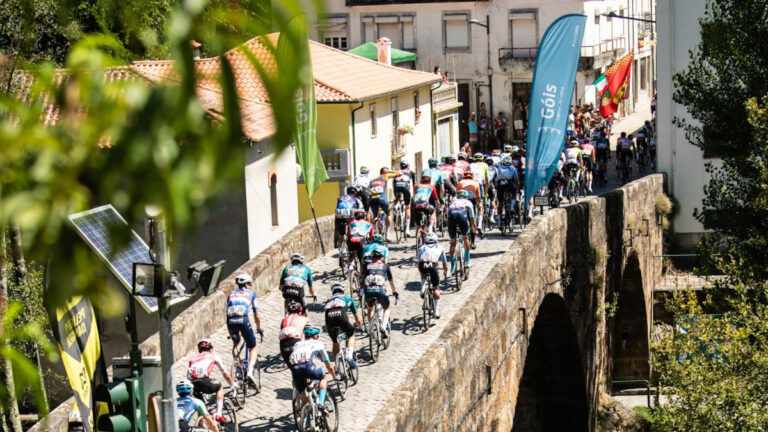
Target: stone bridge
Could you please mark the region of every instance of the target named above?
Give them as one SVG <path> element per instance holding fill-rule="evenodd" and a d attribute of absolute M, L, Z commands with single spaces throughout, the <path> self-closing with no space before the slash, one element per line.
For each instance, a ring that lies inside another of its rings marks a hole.
<path fill-rule="evenodd" d="M 472 277 L 456 292 L 451 282 L 442 287 L 441 316 L 426 333 L 422 329 L 418 278 L 413 243 L 391 246 L 393 272 L 402 297 L 393 311 L 393 342 L 375 364 L 369 361 L 366 338 L 359 337 L 357 346 L 361 361 L 360 384 L 350 388 L 345 402 L 340 403 L 341 431 L 594 431 L 600 391 L 606 390 L 614 379 L 649 379 L 648 345 L 653 287 L 660 280 L 662 239 L 661 215 L 656 212 L 656 202 L 663 189 L 663 176 L 650 175 L 607 193 L 561 209 L 548 211 L 512 237 L 500 237 L 497 231 L 479 242 L 473 254 Z M 314 224 L 306 222 L 238 269 L 254 275 L 254 287 L 259 295 L 265 341 L 259 348 L 264 390 L 237 413 L 241 431 L 272 431 L 293 430 L 290 375 L 278 355 L 277 337 L 283 301 L 276 289 L 279 275 L 291 251 L 300 250 L 308 257 L 322 299 L 329 295 L 330 283 L 340 279 L 335 252 L 322 254 Z M 217 350 L 228 364 L 229 343 L 222 317 L 227 293 L 235 286 L 230 276 L 214 295 L 200 300 L 172 321 L 177 380 L 184 375 L 188 358 L 200 338 L 211 337 Z M 332 218 L 319 219 L 324 244 L 331 245 Z M 311 320 L 323 323 L 320 304 L 310 309 Z M 48 430 L 59 430 L 54 425 L 65 409 L 60 407 L 52 415 Z M 157 345 L 157 334 L 146 342 Z M 331 347 L 326 334 L 321 340 Z"/>

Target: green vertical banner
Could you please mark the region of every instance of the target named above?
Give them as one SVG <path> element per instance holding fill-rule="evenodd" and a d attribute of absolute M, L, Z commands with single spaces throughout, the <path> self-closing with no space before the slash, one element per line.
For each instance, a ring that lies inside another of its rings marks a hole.
<path fill-rule="evenodd" d="M 294 57 L 296 66 L 300 68 L 299 76 L 302 84 L 296 91 L 294 95 L 294 105 L 296 109 L 296 118 L 297 126 L 294 138 L 298 161 L 301 167 L 303 177 L 313 212 L 312 195 L 328 178 L 320 150 L 318 146 L 316 130 L 317 122 L 317 110 L 314 89 L 314 81 L 308 35 L 308 27 L 305 14 L 294 16 L 288 23 L 288 34 L 282 33 L 279 38 L 277 47 L 278 57 L 290 49 L 290 55 Z"/>

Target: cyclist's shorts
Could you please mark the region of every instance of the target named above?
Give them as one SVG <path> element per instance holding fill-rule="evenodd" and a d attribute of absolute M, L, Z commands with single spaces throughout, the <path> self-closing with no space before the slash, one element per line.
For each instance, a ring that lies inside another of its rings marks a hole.
<path fill-rule="evenodd" d="M 218 380 L 212 379 L 209 376 L 204 378 L 196 379 L 192 381 L 194 388 L 194 392 L 197 398 L 202 398 L 203 395 L 214 394 L 221 388 L 221 384 Z"/>
<path fill-rule="evenodd" d="M 280 350 L 281 355 L 287 365 L 290 365 L 289 358 L 292 353 L 294 345 L 301 339 L 287 338 L 286 339 L 280 340 L 279 344 Z"/>
<path fill-rule="evenodd" d="M 386 197 L 379 197 L 377 198 L 371 198 L 369 204 L 374 217 L 378 217 L 379 213 L 379 208 L 387 215 L 389 215 L 390 209 L 390 204 Z"/>
<path fill-rule="evenodd" d="M 363 189 L 359 192 L 358 197 L 361 201 L 366 212 L 369 210 L 369 206 L 370 194 L 368 189 Z"/>
<path fill-rule="evenodd" d="M 488 196 L 491 201 L 495 200 L 497 195 L 496 192 L 497 192 L 495 187 L 494 186 L 490 186 L 488 192 Z"/>
<path fill-rule="evenodd" d="M 367 244 L 368 243 L 364 240 L 356 243 L 354 242 L 348 242 L 348 249 L 349 253 L 355 253 L 358 257 L 362 265 L 363 262 L 363 251 Z"/>
<path fill-rule="evenodd" d="M 306 391 L 308 384 L 307 380 L 320 380 L 324 375 L 324 370 L 312 361 L 304 362 L 290 367 L 294 386 L 299 393 L 303 393 Z"/>
<path fill-rule="evenodd" d="M 425 223 L 429 224 L 429 220 L 430 216 L 434 213 L 434 207 L 428 204 L 426 208 L 416 209 L 414 209 L 415 215 L 414 213 L 415 218 L 413 219 L 418 222 L 421 218 L 423 213 Z"/>
<path fill-rule="evenodd" d="M 303 288 L 299 288 L 291 286 L 284 286 L 282 292 L 283 299 L 295 301 L 303 305 L 304 307 L 304 298 L 305 292 Z"/>
<path fill-rule="evenodd" d="M 336 235 L 343 236 L 349 223 L 350 221 L 351 223 L 352 218 L 342 218 L 336 217 L 335 220 L 335 231 Z"/>
<path fill-rule="evenodd" d="M 587 158 L 585 161 L 585 170 L 588 172 L 592 172 L 593 170 L 593 165 L 592 160 L 591 158 Z"/>
<path fill-rule="evenodd" d="M 427 262 L 418 262 L 418 268 L 422 276 L 426 276 L 430 278 L 432 285 L 434 289 L 439 289 L 439 282 L 438 267 L 439 263 Z"/>
<path fill-rule="evenodd" d="M 240 337 L 243 337 L 247 347 L 250 348 L 256 346 L 256 340 L 254 332 L 247 317 L 238 317 L 234 316 L 232 317 L 228 317 L 227 322 L 227 327 L 231 338 L 234 344 L 236 344 L 240 341 Z"/>
<path fill-rule="evenodd" d="M 571 170 L 578 172 L 579 165 L 574 163 L 567 163 L 565 166 L 565 171 L 566 173 L 570 173 Z"/>
<path fill-rule="evenodd" d="M 345 308 L 337 308 L 326 311 L 326 327 L 333 342 L 335 344 L 339 334 L 344 333 L 346 334 L 348 338 L 354 336 L 354 327 L 348 319 L 348 315 L 344 309 Z M 341 311 L 340 316 L 329 317 L 330 312 Z"/>
<path fill-rule="evenodd" d="M 402 193 L 403 197 L 403 201 L 406 206 L 410 205 L 411 203 L 411 192 L 409 188 L 405 187 L 397 187 L 397 185 L 394 189 L 395 196 L 396 196 L 401 193 Z"/>
<path fill-rule="evenodd" d="M 384 287 L 379 287 L 378 291 L 370 292 L 368 288 L 366 288 L 365 293 L 365 302 L 368 307 L 373 307 L 374 303 L 374 300 L 378 300 L 379 304 L 386 310 L 390 305 L 389 297 L 386 294 Z"/>
<path fill-rule="evenodd" d="M 608 152 L 608 148 L 597 148 L 596 151 L 596 157 L 597 161 L 601 161 L 603 162 L 607 161 Z"/>
<path fill-rule="evenodd" d="M 450 239 L 457 239 L 459 234 L 465 235 L 469 234 L 470 228 L 470 223 L 468 218 L 466 214 L 456 212 L 454 213 L 449 213 L 448 224 L 448 230 Z"/>
<path fill-rule="evenodd" d="M 190 431 L 190 427 L 188 422 L 186 420 L 180 419 L 178 420 L 179 432 L 188 432 Z"/>

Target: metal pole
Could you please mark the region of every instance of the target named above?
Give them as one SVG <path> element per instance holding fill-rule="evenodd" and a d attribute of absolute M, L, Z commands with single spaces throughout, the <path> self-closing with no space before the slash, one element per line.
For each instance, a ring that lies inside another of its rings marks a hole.
<path fill-rule="evenodd" d="M 489 15 L 486 15 L 486 22 L 487 46 L 487 69 L 489 92 L 489 115 L 491 120 L 489 125 L 490 135 L 495 136 L 494 131 L 494 122 L 495 114 L 493 106 L 493 99 L 492 76 L 493 69 L 492 68 L 490 53 L 490 25 L 489 27 L 490 20 Z M 493 138 L 489 136 L 488 139 L 488 143 Z"/>
<path fill-rule="evenodd" d="M 163 396 L 161 407 L 163 432 L 177 432 L 179 427 L 176 419 L 173 366 L 174 361 L 172 333 L 170 314 L 170 282 L 169 278 L 163 278 L 162 291 L 158 299 L 159 334 L 162 370 Z M 149 217 L 147 221 L 148 226 L 150 246 L 155 262 L 162 265 L 166 271 L 170 271 L 170 259 L 167 248 L 167 230 L 163 219 L 157 212 Z"/>

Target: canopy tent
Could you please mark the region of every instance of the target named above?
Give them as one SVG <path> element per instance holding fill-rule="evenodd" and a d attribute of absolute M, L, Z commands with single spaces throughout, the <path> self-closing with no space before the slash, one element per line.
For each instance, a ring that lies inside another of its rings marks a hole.
<path fill-rule="evenodd" d="M 366 42 L 366 43 L 351 49 L 347 52 L 372 60 L 378 60 L 378 50 L 377 45 L 373 42 Z M 391 58 L 392 64 L 396 64 L 411 61 L 416 62 L 416 54 L 409 52 L 391 48 Z"/>

